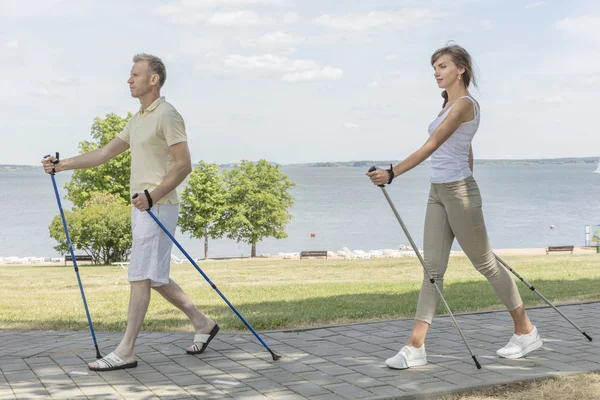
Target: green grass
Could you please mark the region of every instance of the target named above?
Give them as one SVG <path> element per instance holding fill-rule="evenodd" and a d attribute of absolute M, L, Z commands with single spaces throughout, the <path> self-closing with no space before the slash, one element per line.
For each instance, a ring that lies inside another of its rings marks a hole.
<path fill-rule="evenodd" d="M 421 266 L 415 258 L 347 261 L 343 260 L 254 260 L 199 263 L 204 271 L 256 330 L 303 327 L 414 316 L 422 277 Z M 0 267 L 0 329 L 87 330 L 87 322 L 73 267 Z M 504 260 L 551 301 L 556 303 L 596 299 L 600 299 L 600 272 L 598 255 L 551 255 L 527 257 L 508 257 Z M 124 330 L 129 296 L 129 287 L 126 270 L 111 266 L 82 266 L 80 272 L 95 330 Z M 452 257 L 446 274 L 444 294 L 454 312 L 500 309 L 504 308 L 488 282 L 477 273 L 465 257 Z M 172 276 L 190 296 L 201 311 L 218 321 L 222 329 L 230 331 L 246 329 L 218 295 L 190 264 L 172 265 Z M 188 331 L 192 328 L 184 315 L 154 292 L 144 326 L 145 331 Z M 545 304 L 538 296 L 521 283 L 516 282 L 527 306 Z"/>

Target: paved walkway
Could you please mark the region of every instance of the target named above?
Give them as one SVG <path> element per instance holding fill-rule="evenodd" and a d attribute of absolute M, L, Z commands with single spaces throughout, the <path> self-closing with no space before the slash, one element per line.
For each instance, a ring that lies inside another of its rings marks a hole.
<path fill-rule="evenodd" d="M 395 354 L 410 332 L 413 320 L 407 319 L 329 327 L 300 331 L 262 332 L 263 338 L 271 348 L 283 356 L 275 362 L 252 335 L 220 333 L 203 355 L 187 356 L 182 349 L 189 344 L 192 335 L 180 333 L 143 333 L 138 340 L 138 368 L 104 373 L 87 372 L 85 361 L 93 360 L 94 352 L 90 334 L 84 332 L 0 331 L 0 399 L 48 398 L 155 399 L 215 398 L 288 400 L 307 398 L 317 400 L 356 399 L 423 399 L 498 384 L 538 378 L 600 370 L 600 301 L 559 307 L 563 312 L 596 340 L 590 342 L 551 308 L 530 309 L 530 317 L 538 327 L 544 341 L 544 347 L 521 360 L 498 359 L 494 351 L 504 345 L 512 333 L 510 315 L 505 312 L 493 312 L 458 314 L 457 319 L 483 368 L 477 370 L 450 319 L 446 317 L 437 318 L 427 340 L 429 365 L 403 371 L 391 370 L 384 366 L 383 360 Z M 96 332 L 100 347 L 104 354 L 112 350 L 122 335 L 118 333 Z"/>

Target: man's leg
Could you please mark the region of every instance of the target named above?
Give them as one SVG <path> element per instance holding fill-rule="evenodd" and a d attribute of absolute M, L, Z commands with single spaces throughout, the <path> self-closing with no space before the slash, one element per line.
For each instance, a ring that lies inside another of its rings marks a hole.
<path fill-rule="evenodd" d="M 153 288 L 168 301 L 186 314 L 192 323 L 197 334 L 209 334 L 216 324 L 213 320 L 201 313 L 187 295 L 176 282 L 169 278 L 169 282 L 170 283 Z M 191 351 L 191 347 L 185 349 Z"/>
<path fill-rule="evenodd" d="M 135 342 L 140 331 L 149 305 L 151 294 L 150 288 L 151 280 L 143 280 L 141 281 L 135 281 L 131 282 L 130 300 L 129 305 L 127 326 L 124 336 L 114 353 L 124 361 L 128 363 L 135 361 Z M 98 367 L 97 362 L 89 363 L 89 367 Z"/>

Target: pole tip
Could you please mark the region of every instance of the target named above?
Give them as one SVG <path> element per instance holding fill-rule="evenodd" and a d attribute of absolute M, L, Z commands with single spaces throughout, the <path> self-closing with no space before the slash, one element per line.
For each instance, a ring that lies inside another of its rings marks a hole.
<path fill-rule="evenodd" d="M 268 350 L 272 356 L 273 360 L 275 361 L 281 358 L 281 356 L 273 352 L 272 350 L 268 349 Z"/>
<path fill-rule="evenodd" d="M 472 356 L 472 357 L 476 365 L 477 369 L 481 369 L 482 368 L 475 355 Z"/>
<path fill-rule="evenodd" d="M 591 342 L 593 340 L 591 336 L 590 336 L 584 332 L 582 332 L 585 337 Z"/>

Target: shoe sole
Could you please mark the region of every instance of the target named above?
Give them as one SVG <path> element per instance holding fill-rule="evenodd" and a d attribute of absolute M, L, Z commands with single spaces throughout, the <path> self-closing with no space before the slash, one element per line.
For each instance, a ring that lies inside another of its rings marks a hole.
<path fill-rule="evenodd" d="M 211 331 L 208 339 L 198 351 L 190 351 L 186 350 L 186 353 L 190 355 L 194 355 L 201 354 L 205 351 L 209 344 L 216 335 L 219 332 L 220 328 L 218 324 L 216 324 Z"/>
<path fill-rule="evenodd" d="M 402 370 L 407 369 L 413 367 L 422 366 L 427 364 L 427 360 L 420 360 L 416 361 L 413 361 L 409 366 L 405 367 L 396 367 L 386 363 L 386 366 L 391 369 Z"/>
<path fill-rule="evenodd" d="M 97 372 L 105 372 L 119 370 L 132 368 L 136 368 L 139 362 L 135 361 L 133 362 L 106 368 L 96 367 L 88 367 L 89 370 Z"/>
<path fill-rule="evenodd" d="M 542 347 L 543 343 L 541 339 L 538 339 L 537 341 L 533 343 L 521 352 L 514 355 L 507 355 L 503 356 L 498 354 L 500 357 L 510 359 L 516 359 L 524 357 L 524 356 L 533 351 Z"/>

